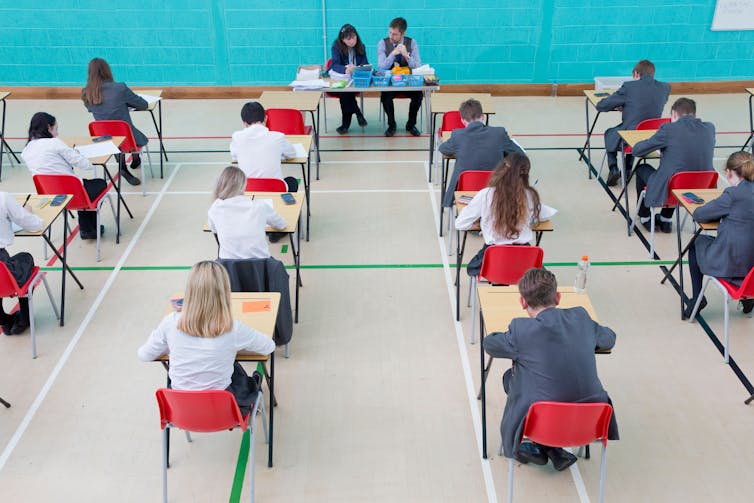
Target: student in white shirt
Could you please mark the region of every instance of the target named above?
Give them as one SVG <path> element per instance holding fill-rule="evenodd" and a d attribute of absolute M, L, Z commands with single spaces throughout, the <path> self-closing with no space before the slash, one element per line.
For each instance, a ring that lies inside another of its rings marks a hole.
<path fill-rule="evenodd" d="M 219 244 L 219 259 L 246 259 L 270 257 L 265 228 L 268 225 L 276 229 L 284 229 L 288 223 L 264 200 L 253 200 L 244 194 L 246 176 L 238 167 L 228 166 L 223 170 L 218 179 L 215 191 L 216 199 L 208 210 L 208 217 L 210 228 L 217 236 Z"/>
<path fill-rule="evenodd" d="M 28 138 L 28 142 L 21 154 L 23 160 L 32 175 L 43 174 L 59 174 L 75 176 L 73 168 L 94 171 L 93 167 L 89 160 L 58 138 L 58 125 L 54 116 L 44 112 L 38 112 L 33 115 L 30 124 Z M 96 213 L 91 211 L 79 211 L 78 216 L 81 239 L 96 239 Z M 103 178 L 82 179 L 84 188 L 91 200 L 97 199 L 101 193 L 107 189 L 107 184 Z M 100 229 L 104 233 L 104 225 Z"/>
<path fill-rule="evenodd" d="M 283 177 L 280 163 L 282 159 L 294 158 L 296 152 L 294 147 L 285 137 L 283 133 L 269 130 L 266 126 L 266 115 L 263 106 L 257 102 L 249 102 L 242 107 L 241 114 L 244 129 L 233 133 L 230 145 L 231 158 L 238 163 L 238 167 L 250 178 L 273 178 L 282 179 L 286 182 L 289 192 L 298 192 L 298 181 L 293 177 Z"/>
<path fill-rule="evenodd" d="M 254 402 L 260 381 L 257 373 L 251 380 L 239 363 L 234 363 L 237 352 L 242 350 L 264 355 L 270 354 L 276 348 L 272 338 L 233 319 L 231 309 L 231 292 L 228 274 L 222 266 L 210 260 L 196 263 L 189 274 L 181 310 L 167 315 L 137 352 L 138 358 L 143 361 L 152 361 L 164 354 L 170 354 L 169 376 L 174 390 L 227 390 L 234 394 L 239 406 L 245 414 Z"/>
<path fill-rule="evenodd" d="M 481 250 L 470 261 L 467 267 L 468 275 L 474 276 L 479 274 L 485 249 L 493 244 L 515 244 L 528 245 L 534 237 L 531 227 L 542 221 L 546 221 L 557 211 L 541 204 L 538 193 L 529 183 L 530 161 L 526 155 L 518 152 L 512 152 L 502 160 L 490 177 L 488 186 L 478 192 L 472 200 L 461 212 L 456 219 L 455 225 L 458 230 L 468 230 L 481 218 L 480 225 L 485 244 Z"/>
<path fill-rule="evenodd" d="M 0 259 L 7 267 L 20 287 L 29 280 L 34 266 L 34 259 L 29 253 L 23 252 L 10 256 L 6 249 L 14 240 L 13 223 L 29 231 L 38 231 L 42 229 L 43 221 L 37 216 L 31 213 L 31 209 L 18 203 L 15 197 L 5 192 L 0 192 Z M 19 302 L 19 311 L 13 315 L 6 314 L 2 305 L 2 299 L 0 299 L 0 325 L 5 335 L 18 335 L 24 332 L 29 326 L 29 318 L 28 299 L 22 298 Z"/>

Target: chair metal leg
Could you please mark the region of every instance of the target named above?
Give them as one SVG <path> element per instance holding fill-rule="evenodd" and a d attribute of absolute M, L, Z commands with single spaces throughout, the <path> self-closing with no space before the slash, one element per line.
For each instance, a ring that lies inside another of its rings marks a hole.
<path fill-rule="evenodd" d="M 651 226 L 650 235 L 650 249 L 649 254 L 651 260 L 654 256 L 654 250 L 655 228 L 655 208 L 650 208 L 650 228 Z"/>
<path fill-rule="evenodd" d="M 604 490 L 606 474 L 606 447 L 603 443 L 602 450 L 601 460 L 600 479 L 600 487 L 599 502 L 603 503 L 604 499 Z"/>
<path fill-rule="evenodd" d="M 507 498 L 508 503 L 512 503 L 513 493 L 514 466 L 514 462 L 512 458 L 509 460 L 509 464 L 508 487 L 508 500 Z"/>
<path fill-rule="evenodd" d="M 705 276 L 702 287 L 698 299 L 697 299 L 691 314 L 688 321 L 690 324 L 694 321 L 699 309 L 700 304 L 711 278 L 710 276 Z M 726 311 L 727 309 L 727 300 L 726 302 Z"/>
<path fill-rule="evenodd" d="M 100 211 L 96 211 L 96 242 L 97 248 L 96 261 L 100 263 L 101 257 L 101 239 L 100 216 Z"/>
<path fill-rule="evenodd" d="M 475 343 L 475 335 L 477 312 L 476 306 L 477 304 L 477 296 L 472 294 L 471 317 L 471 328 L 470 343 L 473 344 Z M 471 279 L 472 289 L 476 284 L 476 277 L 472 277 Z"/>
<path fill-rule="evenodd" d="M 37 358 L 36 339 L 36 335 L 34 319 L 33 300 L 32 296 L 31 287 L 27 293 L 29 316 L 30 330 L 32 345 L 32 356 L 35 360 Z"/>
<path fill-rule="evenodd" d="M 724 361 L 727 365 L 729 362 L 729 308 L 728 304 L 729 304 L 730 297 L 727 292 L 724 292 Z"/>
<path fill-rule="evenodd" d="M 290 343 L 286 343 L 288 344 L 285 344 L 285 349 L 284 356 L 285 358 L 289 358 L 289 347 Z"/>
<path fill-rule="evenodd" d="M 163 503 L 167 503 L 168 499 L 167 494 L 167 472 L 169 460 L 168 459 L 168 443 L 169 427 L 166 427 L 163 431 L 163 454 L 162 458 L 163 482 Z"/>
<path fill-rule="evenodd" d="M 471 277 L 471 279 L 469 283 L 469 286 L 467 298 L 467 307 L 471 307 L 471 300 L 473 289 L 473 287 L 475 284 L 476 277 Z"/>
<path fill-rule="evenodd" d="M 57 319 L 58 321 L 60 318 L 60 313 L 52 295 L 52 293 L 48 283 L 46 279 L 46 273 L 42 272 L 41 274 L 41 278 L 49 299 Z"/>
<path fill-rule="evenodd" d="M 189 430 L 184 430 L 185 435 L 187 440 L 187 442 L 191 443 L 192 442 L 192 438 Z"/>
<path fill-rule="evenodd" d="M 644 199 L 645 195 L 645 191 L 642 191 L 637 201 L 636 207 L 628 230 L 628 235 L 631 236 L 631 231 L 635 228 L 637 223 L 639 219 L 639 214 L 638 216 L 639 209 Z"/>

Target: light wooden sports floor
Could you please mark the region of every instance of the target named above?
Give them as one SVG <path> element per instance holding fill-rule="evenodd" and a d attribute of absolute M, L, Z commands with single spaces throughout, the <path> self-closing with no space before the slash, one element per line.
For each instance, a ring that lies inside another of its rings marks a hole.
<path fill-rule="evenodd" d="M 276 359 L 275 466 L 267 469 L 263 435 L 257 431 L 256 494 L 258 502 L 413 502 L 504 501 L 507 490 L 507 460 L 496 456 L 499 423 L 505 399 L 499 379 L 508 362 L 496 361 L 489 382 L 489 461 L 482 461 L 478 388 L 478 345 L 469 345 L 470 311 L 463 302 L 461 323 L 454 323 L 453 261 L 437 231 L 439 186 L 427 183 L 427 136 L 383 138 L 376 98 L 366 103 L 367 130 L 354 126 L 347 138 L 333 134 L 339 119 L 337 100 L 329 100 L 329 135 L 323 132 L 321 178 L 312 185 L 311 241 L 302 243 L 301 321 L 295 328 L 290 357 Z M 137 188 L 125 188 L 135 219 L 123 219 L 123 240 L 116 246 L 112 217 L 106 212 L 102 262 L 95 262 L 95 243 L 73 238 L 68 257 L 86 288 L 81 291 L 69 281 L 65 327 L 58 327 L 42 288 L 35 296 L 39 359 L 31 360 L 29 336 L 0 337 L 0 396 L 13 403 L 10 409 L 0 408 L 0 502 L 77 501 L 159 501 L 161 497 L 161 435 L 154 391 L 166 381 L 161 365 L 137 361 L 136 349 L 159 322 L 170 294 L 183 289 L 189 267 L 198 260 L 216 258 L 216 242 L 202 230 L 215 178 L 228 161 L 229 135 L 240 126 L 240 100 L 210 101 L 165 101 L 164 128 L 169 156 L 164 179 L 148 179 L 146 198 Z M 582 98 L 529 98 L 496 98 L 493 125 L 503 125 L 529 152 L 542 201 L 560 210 L 554 218 L 555 232 L 544 236 L 545 261 L 565 286 L 573 282 L 578 257 L 591 256 L 588 291 L 600 320 L 618 333 L 613 354 L 597 357 L 601 379 L 614 401 L 622 439 L 608 445 L 606 500 L 616 502 L 667 502 L 752 501 L 754 410 L 743 403 L 750 393 L 700 325 L 680 321 L 678 295 L 670 284 L 660 285 L 663 272 L 636 235 L 629 237 L 602 184 L 590 179 L 576 150 L 584 141 L 584 102 Z M 170 501 L 219 502 L 229 499 L 242 434 L 235 431 L 195 436 L 192 445 L 174 432 L 169 477 Z M 516 466 L 516 501 L 581 502 L 598 499 L 599 449 L 593 448 L 593 457 L 560 474 L 551 467 Z M 742 94 L 696 96 L 699 116 L 717 124 L 716 169 L 748 135 L 747 96 Z M 20 151 L 31 114 L 42 109 L 58 117 L 61 135 L 83 135 L 90 118 L 79 101 L 23 101 L 10 98 L 7 131 L 13 149 Z M 754 377 L 754 323 L 731 308 L 731 357 L 744 376 Z M 5 157 L 0 190 L 24 194 L 34 188 L 25 166 L 11 166 Z M 711 290 L 703 317 L 713 333 L 722 338 L 722 299 Z M 44 264 L 41 239 L 18 238 L 11 251 L 32 251 L 38 264 Z M 663 262 L 675 258 L 675 234 L 658 234 L 656 247 Z M 157 144 L 149 117 L 138 113 L 135 123 L 150 136 L 154 161 Z M 620 122 L 616 113 L 601 115 L 596 132 Z M 60 273 L 56 262 L 48 276 L 57 298 Z M 467 261 L 482 244 L 475 236 L 467 247 Z M 280 243 L 272 246 L 275 255 L 291 264 Z M 407 104 L 401 103 L 396 114 L 402 127 Z M 464 299 L 469 277 L 461 274 Z M 593 156 L 597 166 L 603 151 L 598 148 Z M 287 174 L 299 175 L 299 167 L 288 167 Z M 249 496 L 247 479 L 241 500 Z"/>

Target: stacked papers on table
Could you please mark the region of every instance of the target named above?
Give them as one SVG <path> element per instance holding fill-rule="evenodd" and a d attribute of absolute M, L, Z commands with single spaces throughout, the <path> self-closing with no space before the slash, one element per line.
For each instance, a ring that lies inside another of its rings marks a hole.
<path fill-rule="evenodd" d="M 315 90 L 323 88 L 329 87 L 328 83 L 321 79 L 316 79 L 312 80 L 295 80 L 288 85 L 294 89 L 305 90 Z"/>

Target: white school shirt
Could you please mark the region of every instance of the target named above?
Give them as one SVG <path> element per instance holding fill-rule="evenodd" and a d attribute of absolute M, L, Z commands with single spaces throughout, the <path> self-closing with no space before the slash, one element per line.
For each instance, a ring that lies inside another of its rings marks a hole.
<path fill-rule="evenodd" d="M 88 159 L 58 138 L 41 138 L 31 140 L 22 151 L 21 155 L 24 162 L 33 175 L 42 174 L 60 174 L 75 175 L 72 168 L 77 167 L 84 170 L 94 170 L 93 166 Z"/>
<path fill-rule="evenodd" d="M 238 351 L 243 350 L 265 355 L 269 354 L 276 348 L 273 340 L 262 333 L 235 320 L 231 330 L 217 337 L 207 338 L 191 336 L 179 330 L 177 324 L 181 314 L 175 312 L 166 316 L 144 344 L 137 351 L 138 358 L 143 361 L 153 361 L 164 354 L 170 354 L 169 375 L 173 389 L 181 390 L 224 390 L 230 385 L 235 358 Z"/>
<path fill-rule="evenodd" d="M 531 224 L 535 217 L 530 198 L 529 202 L 529 218 L 526 223 L 519 231 L 518 237 L 513 239 L 498 235 L 494 228 L 494 220 L 491 207 L 494 194 L 494 188 L 488 187 L 479 191 L 457 217 L 455 221 L 456 229 L 466 230 L 472 227 L 475 222 L 481 218 L 481 230 L 485 243 L 489 245 L 498 244 L 528 244 L 533 240 L 534 234 L 531 229 Z M 541 208 L 538 221 L 547 221 L 558 211 L 541 203 Z"/>
<path fill-rule="evenodd" d="M 295 149 L 282 133 L 273 131 L 261 124 L 255 123 L 239 131 L 233 132 L 230 148 L 231 157 L 238 162 L 238 166 L 248 177 L 259 178 L 272 178 L 283 179 L 280 163 L 282 159 L 295 158 Z"/>
<path fill-rule="evenodd" d="M 13 243 L 14 239 L 14 235 L 12 227 L 12 222 L 29 231 L 38 231 L 42 229 L 43 223 L 42 219 L 23 208 L 18 202 L 14 196 L 4 192 L 0 192 L 0 248 L 5 248 Z"/>
<path fill-rule="evenodd" d="M 246 195 L 239 195 L 224 200 L 216 199 L 208 210 L 208 219 L 211 230 L 216 233 L 220 244 L 219 259 L 239 259 L 266 258 L 270 257 L 269 249 L 265 231 L 267 225 L 277 229 L 287 228 L 287 223 L 275 210 L 262 200 L 254 201 Z"/>

